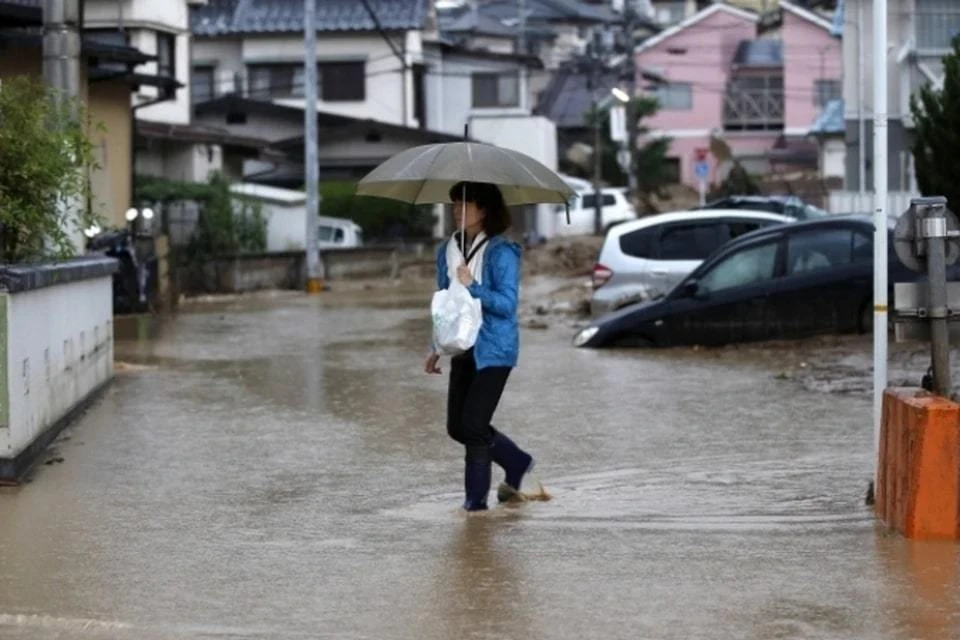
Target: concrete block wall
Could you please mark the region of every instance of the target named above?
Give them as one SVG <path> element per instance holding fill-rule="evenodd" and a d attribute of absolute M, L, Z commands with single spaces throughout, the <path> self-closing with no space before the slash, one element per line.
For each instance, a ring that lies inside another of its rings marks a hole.
<path fill-rule="evenodd" d="M 0 269 L 0 424 L 0 482 L 13 482 L 24 472 L 73 412 L 84 405 L 113 376 L 113 324 L 112 277 L 117 262 L 108 258 L 87 258 L 54 265 Z"/>

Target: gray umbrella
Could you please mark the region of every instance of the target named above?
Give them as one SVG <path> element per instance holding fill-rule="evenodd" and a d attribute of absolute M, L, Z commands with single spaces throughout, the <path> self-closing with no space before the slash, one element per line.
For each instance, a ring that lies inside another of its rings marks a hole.
<path fill-rule="evenodd" d="M 386 160 L 363 178 L 358 184 L 357 195 L 377 196 L 417 204 L 450 203 L 449 188 L 461 181 L 493 183 L 499 187 L 508 206 L 541 203 L 554 203 L 567 204 L 575 192 L 553 171 L 534 159 L 522 153 L 488 144 L 475 142 L 456 142 L 419 146 L 401 152 Z"/>

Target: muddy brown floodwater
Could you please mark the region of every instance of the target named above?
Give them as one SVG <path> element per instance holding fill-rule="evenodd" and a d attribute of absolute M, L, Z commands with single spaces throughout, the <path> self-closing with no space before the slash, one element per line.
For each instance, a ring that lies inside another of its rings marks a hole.
<path fill-rule="evenodd" d="M 521 363 L 495 420 L 537 456 L 540 476 L 553 498 L 467 518 L 460 511 L 462 453 L 444 434 L 445 379 L 421 374 L 429 290 L 400 284 L 371 289 L 336 290 L 319 296 L 269 296 L 197 305 L 163 324 L 128 322 L 117 330 L 118 377 L 100 402 L 62 436 L 49 455 L 64 461 L 38 467 L 27 484 L 0 492 L 0 637 L 17 639 L 316 638 L 425 639 L 845 638 L 858 639 L 948 638 L 960 635 L 956 548 L 952 545 L 908 543 L 879 529 L 862 498 L 873 468 L 870 396 L 813 392 L 782 375 L 783 361 L 756 348 L 718 352 L 586 351 L 572 349 L 568 327 L 523 330 Z"/>

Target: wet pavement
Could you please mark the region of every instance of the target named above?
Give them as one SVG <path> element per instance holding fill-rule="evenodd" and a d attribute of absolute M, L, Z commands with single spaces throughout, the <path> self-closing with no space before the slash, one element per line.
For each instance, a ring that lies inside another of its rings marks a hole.
<path fill-rule="evenodd" d="M 117 358 L 125 363 L 102 400 L 62 437 L 48 457 L 60 463 L 38 466 L 29 484 L 0 492 L 0 638 L 259 638 L 482 639 L 679 638 L 947 638 L 960 636 L 960 596 L 955 545 L 909 543 L 878 528 L 862 498 L 873 469 L 870 397 L 814 393 L 776 375 L 776 363 L 746 351 L 708 357 L 693 351 L 584 351 L 571 348 L 569 328 L 524 331 L 521 366 L 512 377 L 495 422 L 538 457 L 539 474 L 554 499 L 467 517 L 460 512 L 462 453 L 444 434 L 445 378 L 421 374 L 428 329 L 424 314 L 429 292 L 398 289 L 268 297 L 202 305 L 158 327 L 146 321 L 118 327 Z"/>

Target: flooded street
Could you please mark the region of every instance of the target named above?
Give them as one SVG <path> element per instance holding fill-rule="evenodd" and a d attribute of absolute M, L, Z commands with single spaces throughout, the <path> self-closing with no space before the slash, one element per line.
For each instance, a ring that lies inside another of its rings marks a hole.
<path fill-rule="evenodd" d="M 462 451 L 444 432 L 446 377 L 421 373 L 428 332 L 429 291 L 400 288 L 332 293 L 310 298 L 296 294 L 200 305 L 157 328 L 145 324 L 117 329 L 118 376 L 105 395 L 61 440 L 25 486 L 0 491 L 0 638 L 51 639 L 277 638 L 424 639 L 952 638 L 960 636 L 960 596 L 955 545 L 910 543 L 878 529 L 863 497 L 873 469 L 870 397 L 816 393 L 779 376 L 778 362 L 746 350 L 712 358 L 693 351 L 576 351 L 564 326 L 523 331 L 521 359 L 494 420 L 537 457 L 539 475 L 554 499 L 467 517 L 462 512 Z"/>

